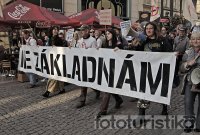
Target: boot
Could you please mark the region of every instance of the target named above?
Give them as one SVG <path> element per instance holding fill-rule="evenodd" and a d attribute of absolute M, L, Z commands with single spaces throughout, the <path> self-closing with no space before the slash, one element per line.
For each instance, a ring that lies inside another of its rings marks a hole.
<path fill-rule="evenodd" d="M 123 103 L 123 99 L 118 95 L 116 94 L 112 94 L 112 95 L 114 98 L 116 102 L 115 107 L 117 109 L 119 109 L 121 104 Z"/>
<path fill-rule="evenodd" d="M 118 109 L 119 109 L 121 104 L 123 103 L 123 99 L 121 97 L 117 100 L 119 101 L 116 101 L 115 108 Z"/>
<path fill-rule="evenodd" d="M 107 113 L 107 111 L 100 111 L 97 115 L 97 119 L 101 117 L 102 115 L 106 115 Z"/>
<path fill-rule="evenodd" d="M 51 92 L 47 91 L 41 96 L 48 98 L 50 93 Z"/>
<path fill-rule="evenodd" d="M 133 125 L 136 127 L 144 125 L 142 124 L 145 123 L 145 110 L 147 109 L 143 108 L 139 108 L 139 113 L 137 118 L 133 121 Z"/>
<path fill-rule="evenodd" d="M 58 94 L 61 94 L 65 93 L 65 89 L 61 90 Z"/>
<path fill-rule="evenodd" d="M 194 119 L 190 118 L 187 118 L 184 122 L 185 127 L 184 130 L 185 133 L 189 133 L 192 132 L 192 131 L 194 127 L 194 123 L 195 123 Z"/>
<path fill-rule="evenodd" d="M 167 105 L 163 104 L 163 107 L 161 115 L 168 115 L 168 112 Z"/>
<path fill-rule="evenodd" d="M 100 97 L 100 91 L 95 91 L 96 95 L 96 97 L 94 98 L 99 99 Z"/>
<path fill-rule="evenodd" d="M 195 127 L 194 132 L 200 132 L 200 129 L 196 128 Z"/>
<path fill-rule="evenodd" d="M 76 108 L 83 108 L 81 107 L 85 106 L 85 102 L 80 101 L 76 106 Z"/>

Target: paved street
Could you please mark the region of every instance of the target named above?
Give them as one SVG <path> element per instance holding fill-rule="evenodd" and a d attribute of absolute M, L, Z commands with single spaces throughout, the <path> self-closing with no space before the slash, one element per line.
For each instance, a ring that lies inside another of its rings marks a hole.
<path fill-rule="evenodd" d="M 1 80 L 0 85 L 0 135 L 42 135 L 40 134 L 49 135 L 89 135 L 89 134 L 93 135 L 100 134 L 105 135 L 109 134 L 110 135 L 114 134 L 123 135 L 184 135 L 183 130 L 161 130 L 155 129 L 157 130 L 143 129 L 139 130 L 133 129 L 95 129 L 95 117 L 99 109 L 101 99 L 97 100 L 95 98 L 95 94 L 91 89 L 88 95 L 87 101 L 87 105 L 79 110 L 75 108 L 80 92 L 80 88 L 74 85 L 70 85 L 66 86 L 67 93 L 59 95 L 52 95 L 50 98 L 46 99 L 41 96 L 45 89 L 45 83 L 41 83 L 38 87 L 31 89 L 27 89 L 26 87 L 29 83 L 21 83 L 14 80 L 6 81 Z M 109 108 L 109 115 L 137 115 L 136 102 L 130 102 L 131 98 L 123 97 L 125 101 L 120 109 L 114 109 L 114 101 L 112 97 Z M 183 103 L 183 96 L 180 95 L 178 90 L 174 89 L 172 95 L 171 105 L 169 109 L 169 115 L 184 114 Z M 162 106 L 153 102 L 147 112 L 147 115 L 160 115 Z"/>

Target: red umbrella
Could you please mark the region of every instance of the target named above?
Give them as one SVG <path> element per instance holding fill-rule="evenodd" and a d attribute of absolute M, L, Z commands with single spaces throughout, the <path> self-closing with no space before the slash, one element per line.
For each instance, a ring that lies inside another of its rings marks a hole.
<path fill-rule="evenodd" d="M 112 24 L 115 25 L 120 25 L 120 21 L 121 22 L 124 21 L 119 18 L 115 16 L 112 16 Z"/>
<path fill-rule="evenodd" d="M 56 13 L 52 11 L 47 10 L 47 9 L 33 4 L 22 0 L 18 0 L 6 6 L 3 10 L 4 19 L 8 22 L 15 23 L 35 23 L 39 22 L 41 24 L 40 22 L 45 22 L 46 24 L 61 25 L 71 25 L 74 23 L 80 23 L 74 19 L 70 19 L 67 17 L 58 13 Z"/>
<path fill-rule="evenodd" d="M 4 7 L 3 12 L 4 19 L 9 22 L 16 23 L 28 23 L 40 21 L 50 21 L 42 14 L 41 9 L 42 8 L 38 6 L 22 0 L 18 0 Z"/>
<path fill-rule="evenodd" d="M 4 21 L 2 17 L 0 17 L 0 32 L 6 32 L 12 29 L 11 28 L 5 21 Z"/>
<path fill-rule="evenodd" d="M 97 9 L 90 8 L 90 9 L 85 10 L 81 12 L 70 15 L 69 18 L 79 20 L 80 22 L 80 24 L 93 24 L 95 22 L 99 22 L 98 16 L 99 12 Z"/>
<path fill-rule="evenodd" d="M 46 18 L 49 18 L 47 19 L 51 20 L 52 24 L 57 25 L 61 25 L 65 26 L 68 25 L 72 25 L 79 24 L 79 21 L 74 19 L 71 19 L 68 17 L 56 12 L 50 11 L 49 10 L 45 8 L 41 8 L 42 12 Z"/>
<path fill-rule="evenodd" d="M 90 25 L 95 23 L 95 22 L 99 23 L 99 10 L 91 8 L 86 10 L 85 10 L 81 12 L 70 15 L 69 18 L 75 19 L 80 21 L 80 24 L 86 24 Z M 118 25 L 124 20 L 122 20 L 115 16 L 112 16 L 112 24 Z"/>

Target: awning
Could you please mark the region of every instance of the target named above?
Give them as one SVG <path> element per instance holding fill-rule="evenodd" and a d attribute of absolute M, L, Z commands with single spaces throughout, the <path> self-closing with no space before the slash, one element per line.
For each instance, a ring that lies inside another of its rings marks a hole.
<path fill-rule="evenodd" d="M 39 22 L 43 22 L 48 23 L 52 25 L 63 25 L 67 26 L 68 25 L 72 25 L 75 23 L 80 23 L 74 19 L 70 19 L 67 17 L 61 14 L 51 11 L 47 10 L 47 9 L 33 4 L 22 0 L 18 0 L 4 7 L 3 11 L 4 19 L 7 22 L 13 23 L 24 24 L 28 23 L 30 24 L 34 24 L 34 25 Z"/>
<path fill-rule="evenodd" d="M 8 22 L 15 23 L 28 23 L 40 21 L 50 21 L 42 14 L 41 7 L 38 6 L 22 0 L 18 0 L 4 7 L 3 12 L 4 20 Z"/>
<path fill-rule="evenodd" d="M 86 10 L 85 10 L 81 12 L 70 15 L 69 18 L 78 20 L 79 22 L 80 20 L 80 24 L 86 24 L 91 25 L 95 23 L 99 23 L 99 10 L 91 8 Z M 112 16 L 112 25 L 118 25 L 124 20 L 122 20 L 119 18 L 115 16 Z"/>
<path fill-rule="evenodd" d="M 0 32 L 6 32 L 12 29 L 11 28 L 9 25 L 10 24 L 8 24 L 4 21 L 2 17 L 0 17 Z"/>

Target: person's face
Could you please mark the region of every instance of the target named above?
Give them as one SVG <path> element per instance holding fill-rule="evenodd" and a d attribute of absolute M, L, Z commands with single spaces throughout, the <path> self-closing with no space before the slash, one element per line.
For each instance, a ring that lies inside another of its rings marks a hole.
<path fill-rule="evenodd" d="M 148 37 L 153 37 L 154 35 L 154 30 L 153 25 L 150 24 L 146 26 L 146 33 Z"/>
<path fill-rule="evenodd" d="M 171 33 L 169 34 L 172 39 L 176 38 L 175 37 L 175 34 Z"/>
<path fill-rule="evenodd" d="M 178 33 L 180 37 L 185 36 L 185 34 L 186 34 L 184 30 L 178 30 Z"/>
<path fill-rule="evenodd" d="M 89 37 L 88 36 L 90 33 L 89 29 L 83 29 L 85 30 L 81 30 L 81 34 L 83 38 Z"/>
<path fill-rule="evenodd" d="M 106 37 L 108 41 L 111 41 L 113 36 L 112 33 L 111 34 L 108 30 L 106 33 Z"/>
<path fill-rule="evenodd" d="M 116 35 L 119 35 L 120 33 L 121 32 L 117 29 L 115 29 Z"/>
<path fill-rule="evenodd" d="M 94 33 L 96 32 L 94 30 L 90 30 L 90 36 L 94 37 L 96 35 Z"/>
<path fill-rule="evenodd" d="M 43 37 L 47 36 L 46 35 L 45 32 L 42 32 L 41 35 Z"/>
<path fill-rule="evenodd" d="M 193 47 L 195 50 L 199 51 L 200 49 L 200 36 L 191 36 L 190 43 Z"/>
<path fill-rule="evenodd" d="M 43 38 L 47 41 L 48 40 L 48 36 L 46 36 Z"/>
<path fill-rule="evenodd" d="M 58 29 L 56 28 L 54 28 L 52 32 L 53 35 L 58 35 Z"/>
<path fill-rule="evenodd" d="M 163 27 L 161 30 L 162 35 L 168 34 L 167 33 L 166 28 Z"/>
<path fill-rule="evenodd" d="M 22 34 L 22 35 L 24 39 L 28 39 L 29 37 L 29 35 L 24 33 L 23 31 Z"/>
<path fill-rule="evenodd" d="M 100 36 L 100 32 L 97 30 L 96 29 L 94 34 L 96 39 L 97 38 Z"/>

